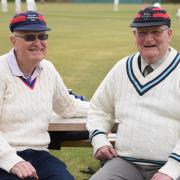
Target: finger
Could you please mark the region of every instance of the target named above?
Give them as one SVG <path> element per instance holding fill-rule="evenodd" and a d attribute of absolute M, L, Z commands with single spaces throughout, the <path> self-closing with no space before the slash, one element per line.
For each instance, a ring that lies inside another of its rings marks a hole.
<path fill-rule="evenodd" d="M 113 148 L 112 147 L 108 148 L 108 149 L 110 153 L 113 157 L 117 157 L 118 156 L 117 151 Z"/>
<path fill-rule="evenodd" d="M 38 180 L 39 178 L 37 174 L 34 175 L 35 180 Z"/>
<path fill-rule="evenodd" d="M 24 178 L 37 176 L 35 168 L 30 164 L 32 163 L 27 162 L 24 162 L 17 164 L 17 166 L 23 177 Z"/>
<path fill-rule="evenodd" d="M 23 175 L 21 171 L 18 167 L 14 167 L 11 171 L 11 173 L 17 176 L 21 179 L 23 178 Z"/>
<path fill-rule="evenodd" d="M 109 147 L 105 147 L 107 148 L 103 148 L 101 152 L 100 150 L 100 155 L 103 159 L 104 160 L 108 159 L 112 159 L 113 156 L 112 155 L 110 151 L 109 152 Z"/>
<path fill-rule="evenodd" d="M 20 171 L 15 174 L 15 175 L 19 177 L 21 179 L 25 178 L 24 177 L 23 175 Z"/>
<path fill-rule="evenodd" d="M 30 177 L 35 177 L 33 178 L 38 179 L 38 177 L 36 171 L 36 170 L 30 162 L 26 162 L 26 169 L 28 173 L 29 178 Z"/>
<path fill-rule="evenodd" d="M 106 160 L 107 159 L 106 154 L 100 151 L 99 151 L 95 154 L 95 158 L 99 160 Z"/>
<path fill-rule="evenodd" d="M 34 168 L 34 172 L 33 170 L 32 173 L 31 177 L 34 177 L 36 179 L 34 180 L 38 180 L 39 179 L 37 173 L 35 169 Z"/>
<path fill-rule="evenodd" d="M 27 162 L 22 162 L 24 163 L 18 164 L 19 171 L 20 170 L 23 177 L 23 178 L 30 177 L 32 176 L 32 172 L 31 168 Z"/>

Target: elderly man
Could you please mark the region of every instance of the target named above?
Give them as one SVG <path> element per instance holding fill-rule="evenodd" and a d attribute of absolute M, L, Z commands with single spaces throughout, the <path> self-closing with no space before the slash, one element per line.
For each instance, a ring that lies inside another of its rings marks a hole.
<path fill-rule="evenodd" d="M 64 117 L 86 117 L 89 105 L 88 102 L 82 101 L 69 94 L 69 93 L 60 76 L 51 62 L 44 59 L 47 52 L 47 45 L 48 35 L 46 32 L 50 30 L 47 26 L 43 15 L 28 10 L 27 12 L 18 14 L 13 17 L 9 26 L 12 33 L 10 37 L 13 47 L 10 52 L 0 57 L 0 141 L 0 179 L 3 180 L 35 179 L 46 180 L 74 180 L 73 176 L 67 171 L 65 164 L 58 159 L 54 157 L 48 152 L 47 148 L 50 141 L 49 135 L 47 131 L 49 122 L 52 116 L 52 111 Z"/>
<path fill-rule="evenodd" d="M 94 180 L 102 179 L 106 180 L 174 180 L 180 178 L 180 113 L 179 109 L 180 105 L 179 97 L 180 99 L 180 54 L 173 48 L 169 46 L 172 37 L 171 22 L 170 18 L 166 11 L 157 7 L 148 7 L 139 11 L 136 15 L 131 25 L 135 40 L 136 45 L 139 52 L 120 60 L 108 74 L 97 90 L 91 101 L 87 125 L 94 150 L 95 156 L 97 159 L 106 161 L 105 165 L 95 174 L 89 179 Z M 114 149 L 107 139 L 107 134 L 113 125 L 115 118 L 119 123 L 116 141 Z"/>

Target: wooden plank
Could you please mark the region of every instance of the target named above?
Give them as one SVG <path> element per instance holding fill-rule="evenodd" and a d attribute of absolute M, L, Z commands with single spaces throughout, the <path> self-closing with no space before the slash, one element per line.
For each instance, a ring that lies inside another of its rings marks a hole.
<path fill-rule="evenodd" d="M 59 118 L 54 119 L 50 122 L 49 126 L 48 131 L 87 131 L 86 126 L 86 118 L 71 118 L 67 119 L 59 117 Z"/>
<path fill-rule="evenodd" d="M 80 140 L 76 141 L 66 141 L 62 142 L 61 146 L 64 147 L 92 147 L 91 142 L 88 140 Z M 112 133 L 108 135 L 108 139 L 114 147 L 115 144 L 116 136 L 116 134 L 115 133 Z"/>
<path fill-rule="evenodd" d="M 62 142 L 61 146 L 64 147 L 92 147 L 92 146 L 89 140 L 80 140 L 76 141 L 66 141 Z"/>
<path fill-rule="evenodd" d="M 87 119 L 85 118 L 68 118 L 68 119 L 57 116 L 54 116 L 52 120 L 49 125 L 48 131 L 87 131 L 86 127 L 86 123 Z M 112 132 L 116 132 L 117 131 L 118 123 L 116 122 L 113 127 L 112 130 Z"/>
<path fill-rule="evenodd" d="M 49 131 L 51 138 L 51 143 L 49 147 L 51 149 L 60 149 L 61 146 L 66 147 L 91 147 L 91 144 L 89 140 L 87 139 L 81 140 L 83 139 L 76 139 L 76 140 L 68 138 L 63 139 L 61 135 L 65 133 L 65 132 L 69 133 L 74 132 L 87 132 L 86 125 L 87 118 L 68 118 L 66 119 L 55 115 L 49 125 L 48 131 Z M 108 137 L 110 142 L 114 145 L 115 141 L 115 137 L 112 137 L 112 134 L 109 134 Z M 111 131 L 112 133 L 117 132 L 118 123 L 116 122 L 113 127 Z"/>

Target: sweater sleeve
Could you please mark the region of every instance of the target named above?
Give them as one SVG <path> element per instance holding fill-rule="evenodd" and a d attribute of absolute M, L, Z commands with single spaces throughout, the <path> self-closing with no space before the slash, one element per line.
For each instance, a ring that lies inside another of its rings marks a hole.
<path fill-rule="evenodd" d="M 59 115 L 66 118 L 79 117 L 86 117 L 89 109 L 89 102 L 83 101 L 80 100 L 75 98 L 74 96 L 69 94 L 68 90 L 58 72 L 54 69 L 55 75 L 55 91 L 53 99 L 53 110 Z"/>
<path fill-rule="evenodd" d="M 100 85 L 96 91 L 90 103 L 90 109 L 88 113 L 88 117 L 87 124 L 86 126 L 90 134 L 90 139 L 94 148 L 94 153 L 101 147 L 108 145 L 108 146 L 112 146 L 110 142 L 109 143 L 107 134 L 111 129 L 114 123 L 115 117 L 115 111 L 114 102 L 115 92 L 116 86 L 115 88 L 116 80 L 114 70 L 112 69 L 105 78 Z"/>
<path fill-rule="evenodd" d="M 159 170 L 160 172 L 170 176 L 171 177 L 175 180 L 179 178 L 180 176 L 180 140 L 178 140 L 178 141 L 175 148 L 174 149 L 170 155 L 168 160 L 166 164 Z"/>
<path fill-rule="evenodd" d="M 3 80 L 2 76 L 0 76 L 0 108 L 0 168 L 4 169 L 5 171 L 9 172 L 14 165 L 20 161 L 23 161 L 23 159 L 16 154 L 16 150 L 10 146 L 4 137 L 3 138 L 3 133 L 1 129 L 1 117 L 3 106 L 3 102 L 6 86 L 5 82 Z M 2 71 L 1 72 L 2 74 Z"/>

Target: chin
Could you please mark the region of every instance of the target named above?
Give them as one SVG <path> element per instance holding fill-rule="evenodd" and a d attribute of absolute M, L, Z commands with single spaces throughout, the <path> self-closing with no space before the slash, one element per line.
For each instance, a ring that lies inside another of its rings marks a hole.
<path fill-rule="evenodd" d="M 158 56 L 159 55 L 159 51 L 158 51 L 155 49 L 150 49 L 142 51 L 142 55 L 148 57 Z"/>
<path fill-rule="evenodd" d="M 151 64 L 155 62 L 156 62 L 157 58 L 158 60 L 158 55 L 157 55 L 153 53 L 154 54 L 150 53 L 152 54 L 145 54 L 141 56 L 146 60 L 148 60 L 148 63 L 152 63 Z"/>
<path fill-rule="evenodd" d="M 41 57 L 35 57 L 31 58 L 32 60 L 35 64 L 39 62 L 44 59 L 44 56 L 39 56 Z"/>

